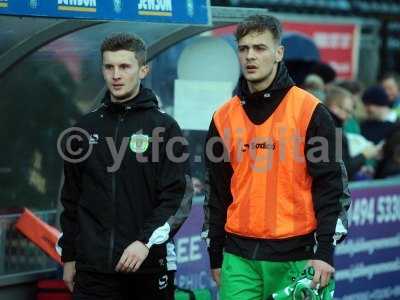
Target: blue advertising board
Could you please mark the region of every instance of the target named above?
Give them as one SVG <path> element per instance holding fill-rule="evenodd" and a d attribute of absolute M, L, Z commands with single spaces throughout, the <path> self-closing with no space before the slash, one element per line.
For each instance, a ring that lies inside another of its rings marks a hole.
<path fill-rule="evenodd" d="M 176 23 L 185 24 L 208 25 L 211 21 L 209 0 L 0 0 L 0 15 L 31 16 L 99 20 L 113 20 L 164 23 Z"/>
<path fill-rule="evenodd" d="M 342 300 L 359 300 L 400 299 L 400 183 L 396 185 L 381 185 L 376 181 L 373 186 L 356 188 L 352 188 L 352 203 L 349 213 L 349 234 L 343 243 L 336 247 L 335 258 L 336 273 L 335 277 L 337 286 L 335 299 Z"/>
<path fill-rule="evenodd" d="M 209 258 L 205 242 L 200 235 L 204 219 L 203 208 L 200 202 L 200 197 L 195 197 L 190 216 L 178 233 L 175 239 L 176 250 L 178 269 L 176 276 L 176 285 L 185 288 L 195 291 L 197 290 L 208 289 L 215 295 L 217 290 L 216 285 L 212 279 L 209 264 Z"/>
<path fill-rule="evenodd" d="M 351 185 L 352 203 L 349 213 L 349 234 L 345 241 L 336 247 L 335 258 L 335 277 L 336 283 L 335 300 L 400 300 L 400 180 L 395 181 L 385 181 L 363 182 Z M 208 254 L 206 248 L 205 242 L 201 240 L 200 234 L 203 221 L 203 213 L 200 198 L 196 196 L 190 217 L 178 233 L 176 239 L 176 249 L 178 265 L 178 270 L 176 278 L 176 285 L 193 290 L 209 289 L 213 294 L 215 300 L 217 288 L 210 275 Z"/>

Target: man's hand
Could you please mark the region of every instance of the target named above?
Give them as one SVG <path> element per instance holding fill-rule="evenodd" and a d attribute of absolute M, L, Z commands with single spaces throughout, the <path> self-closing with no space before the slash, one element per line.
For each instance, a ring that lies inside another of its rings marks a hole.
<path fill-rule="evenodd" d="M 213 280 L 216 282 L 218 288 L 219 286 L 220 288 L 220 280 L 221 272 L 221 268 L 217 268 L 219 269 L 212 269 L 211 271 Z"/>
<path fill-rule="evenodd" d="M 74 283 L 75 273 L 76 275 L 75 261 L 71 261 L 69 262 L 65 262 L 64 264 L 63 275 L 63 279 L 68 288 L 72 293 L 73 291 Z"/>
<path fill-rule="evenodd" d="M 321 260 L 309 260 L 308 265 L 313 267 L 315 271 L 315 272 L 312 283 L 312 287 L 315 288 L 321 288 L 325 287 L 328 283 L 332 274 L 335 272 L 335 269 L 327 263 Z"/>
<path fill-rule="evenodd" d="M 147 257 L 149 252 L 149 248 L 140 241 L 135 241 L 128 246 L 124 251 L 115 269 L 118 272 L 136 272 Z"/>
<path fill-rule="evenodd" d="M 371 160 L 369 159 L 374 159 L 378 158 L 379 154 L 380 154 L 381 148 L 380 146 L 371 145 L 371 146 L 366 147 L 362 153 L 366 159 Z"/>

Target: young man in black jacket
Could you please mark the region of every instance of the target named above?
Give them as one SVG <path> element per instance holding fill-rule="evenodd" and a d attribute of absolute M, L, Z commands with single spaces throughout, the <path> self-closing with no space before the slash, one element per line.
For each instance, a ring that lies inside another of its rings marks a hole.
<path fill-rule="evenodd" d="M 313 279 L 314 287 L 331 286 L 330 279 L 334 271 L 333 264 L 334 245 L 345 237 L 347 230 L 346 211 L 350 204 L 346 172 L 342 161 L 336 157 L 335 127 L 329 112 L 315 97 L 294 85 L 282 61 L 284 49 L 281 45 L 281 26 L 279 21 L 271 16 L 252 16 L 239 25 L 236 32 L 239 60 L 243 74 L 235 92 L 235 96 L 216 111 L 210 125 L 206 146 L 206 160 L 209 186 L 205 201 L 205 221 L 203 235 L 207 240 L 213 278 L 220 287 L 220 300 L 267 299 L 275 292 L 291 284 L 308 263 L 316 270 Z"/>
<path fill-rule="evenodd" d="M 60 241 L 64 266 L 64 280 L 73 293 L 75 299 L 170 299 L 169 293 L 166 257 L 166 245 L 188 216 L 191 206 L 192 186 L 186 162 L 182 159 L 186 153 L 180 128 L 174 119 L 159 110 L 156 96 L 151 90 L 144 88 L 140 84 L 150 70 L 146 62 L 146 48 L 144 42 L 137 36 L 126 34 L 117 34 L 104 40 L 101 47 L 103 74 L 108 90 L 100 107 L 83 117 L 67 137 L 64 149 L 64 169 L 65 179 L 61 199 L 64 209 L 61 218 L 62 237 Z"/>

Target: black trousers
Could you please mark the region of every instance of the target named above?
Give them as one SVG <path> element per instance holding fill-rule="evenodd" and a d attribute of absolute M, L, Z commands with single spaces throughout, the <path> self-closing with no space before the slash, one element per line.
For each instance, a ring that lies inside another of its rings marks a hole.
<path fill-rule="evenodd" d="M 73 300 L 154 300 L 174 300 L 174 287 L 173 282 L 174 272 L 166 272 L 154 274 L 138 274 L 134 273 L 118 274 L 105 274 L 89 272 L 77 271 L 74 288 L 73 296 Z"/>

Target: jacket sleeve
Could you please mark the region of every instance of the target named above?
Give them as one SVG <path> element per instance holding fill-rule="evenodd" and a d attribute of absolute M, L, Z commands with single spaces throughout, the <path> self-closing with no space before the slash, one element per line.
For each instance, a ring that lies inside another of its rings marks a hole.
<path fill-rule="evenodd" d="M 62 231 L 62 236 L 58 243 L 62 250 L 61 258 L 63 262 L 74 261 L 76 252 L 75 248 L 76 244 L 75 240 L 79 230 L 79 226 L 77 216 L 77 209 L 81 191 L 80 171 L 78 165 L 76 164 L 64 161 L 64 181 L 61 193 L 61 202 L 63 206 L 63 211 L 60 216 L 60 224 Z"/>
<path fill-rule="evenodd" d="M 206 193 L 204 203 L 204 214 L 205 218 L 203 227 L 202 236 L 207 243 L 210 260 L 210 265 L 212 269 L 220 268 L 222 264 L 223 254 L 223 249 L 225 245 L 226 237 L 226 233 L 224 228 L 227 216 L 227 210 L 232 200 L 232 196 L 230 188 L 231 179 L 233 174 L 233 170 L 229 161 L 227 149 L 226 149 L 215 125 L 212 119 L 206 140 L 205 150 L 206 172 Z"/>
<path fill-rule="evenodd" d="M 322 260 L 333 266 L 333 258 L 334 246 L 346 236 L 348 227 L 347 216 L 347 211 L 350 205 L 351 200 L 348 185 L 347 174 L 340 153 L 336 153 L 336 144 L 342 138 L 337 136 L 333 120 L 326 108 L 320 103 L 316 108 L 314 112 L 307 131 L 305 153 L 307 160 L 307 165 L 308 171 L 312 179 L 312 194 L 317 223 L 317 229 L 316 234 L 317 246 L 314 258 Z M 327 142 L 323 144 L 317 141 L 322 139 Z"/>
<path fill-rule="evenodd" d="M 187 158 L 188 152 L 186 143 L 183 138 L 182 133 L 177 123 L 174 120 L 172 124 L 167 128 L 160 152 L 160 160 L 158 164 L 158 181 L 157 185 L 158 205 L 146 220 L 142 231 L 138 239 L 144 243 L 150 248 L 153 244 L 162 244 L 173 237 L 187 218 L 191 209 L 193 190 L 190 174 L 189 162 Z"/>

